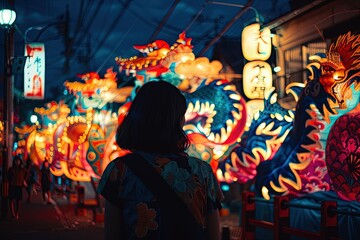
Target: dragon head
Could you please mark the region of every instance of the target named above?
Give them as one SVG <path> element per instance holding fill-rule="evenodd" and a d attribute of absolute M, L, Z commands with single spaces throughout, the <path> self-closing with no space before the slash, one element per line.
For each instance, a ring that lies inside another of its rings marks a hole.
<path fill-rule="evenodd" d="M 329 50 L 326 55 L 327 55 L 326 59 L 321 62 L 321 75 L 319 79 L 320 82 L 323 86 L 325 91 L 335 97 L 339 105 L 339 108 L 346 108 L 346 100 L 351 99 L 351 93 L 349 93 L 350 87 L 354 82 L 355 86 L 355 90 L 359 91 L 360 87 L 359 75 L 360 77 L 360 35 L 352 35 L 349 31 L 347 34 L 339 36 L 336 42 L 330 45 Z"/>

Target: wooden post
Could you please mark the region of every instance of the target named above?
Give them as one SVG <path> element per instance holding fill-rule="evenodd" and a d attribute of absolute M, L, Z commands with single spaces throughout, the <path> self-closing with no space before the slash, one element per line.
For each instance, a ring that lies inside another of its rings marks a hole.
<path fill-rule="evenodd" d="M 242 239 L 245 240 L 250 240 L 255 239 L 255 226 L 251 225 L 249 221 L 249 219 L 255 219 L 255 194 L 252 192 L 243 192 L 242 197 L 242 219 L 241 223 L 242 229 Z"/>
<path fill-rule="evenodd" d="M 282 227 L 289 227 L 290 220 L 289 216 L 290 214 L 290 210 L 288 205 L 285 204 L 289 202 L 289 197 L 287 196 L 275 196 L 274 201 L 274 240 L 285 240 L 290 239 L 290 238 L 289 234 L 284 233 L 282 229 L 284 228 Z"/>
<path fill-rule="evenodd" d="M 337 227 L 338 219 L 338 215 L 336 211 L 337 207 L 337 202 L 333 201 L 323 201 L 321 205 L 321 239 L 330 239 L 330 237 L 338 237 L 338 231 Z"/>

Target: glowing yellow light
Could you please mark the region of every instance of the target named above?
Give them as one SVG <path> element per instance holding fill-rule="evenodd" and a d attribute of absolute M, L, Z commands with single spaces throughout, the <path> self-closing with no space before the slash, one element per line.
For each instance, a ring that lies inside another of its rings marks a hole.
<path fill-rule="evenodd" d="M 180 60 L 181 62 L 185 62 L 189 60 L 191 58 L 189 56 L 185 55 L 183 56 L 182 56 Z"/>
<path fill-rule="evenodd" d="M 270 200 L 270 198 L 268 190 L 264 185 L 262 188 L 262 195 L 266 200 Z"/>

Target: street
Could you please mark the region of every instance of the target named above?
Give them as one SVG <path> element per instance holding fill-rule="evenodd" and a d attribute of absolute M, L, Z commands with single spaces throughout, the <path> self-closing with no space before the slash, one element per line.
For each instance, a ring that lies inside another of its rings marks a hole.
<path fill-rule="evenodd" d="M 62 196 L 54 196 L 51 204 L 43 203 L 41 192 L 36 195 L 34 195 L 31 204 L 23 200 L 20 212 L 20 218 L 17 220 L 12 218 L 10 208 L 8 211 L 8 216 L 6 220 L 0 220 L 0 240 L 29 240 L 33 239 L 42 240 L 55 240 L 60 239 L 64 240 L 81 239 L 95 240 L 99 239 L 103 239 L 103 223 L 95 223 L 92 221 L 93 217 L 91 211 L 88 211 L 82 216 L 75 214 L 75 206 L 69 203 L 67 199 Z M 24 191 L 23 199 L 27 198 Z"/>
<path fill-rule="evenodd" d="M 66 197 L 58 195 L 54 195 L 51 204 L 44 203 L 40 192 L 33 196 L 31 203 L 25 201 L 27 195 L 24 189 L 23 194 L 23 199 L 20 211 L 20 216 L 18 220 L 12 218 L 10 208 L 8 210 L 8 216 L 6 220 L 0 220 L 0 240 L 7 240 L 74 240 L 82 239 L 91 240 L 100 240 L 104 239 L 103 222 L 93 222 L 93 214 L 90 210 L 81 215 L 76 213 L 74 204 L 69 202 Z M 226 214 L 221 217 L 221 223 L 222 227 L 230 227 L 231 231 L 232 239 L 239 239 L 240 234 L 238 226 L 238 218 L 237 214 Z"/>

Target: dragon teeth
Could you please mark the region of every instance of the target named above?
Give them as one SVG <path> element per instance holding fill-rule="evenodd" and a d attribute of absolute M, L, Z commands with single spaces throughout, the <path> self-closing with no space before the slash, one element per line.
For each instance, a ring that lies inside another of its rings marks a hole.
<path fill-rule="evenodd" d="M 230 94 L 229 97 L 230 98 L 234 100 L 238 101 L 242 98 L 237 94 Z"/>
<path fill-rule="evenodd" d="M 235 119 L 240 120 L 241 118 L 241 114 L 238 113 L 232 110 L 231 112 Z"/>
<path fill-rule="evenodd" d="M 281 121 L 285 118 L 280 114 L 278 113 L 275 113 L 276 120 L 277 119 Z"/>
<path fill-rule="evenodd" d="M 206 123 L 211 123 L 209 124 L 213 123 L 214 119 L 212 117 L 208 117 L 206 121 Z"/>
<path fill-rule="evenodd" d="M 214 142 L 219 143 L 221 139 L 221 137 L 219 133 L 217 133 L 215 134 L 215 138 Z"/>
<path fill-rule="evenodd" d="M 187 111 L 191 113 L 192 111 L 193 113 L 194 106 L 191 102 L 188 104 L 188 106 Z"/>
<path fill-rule="evenodd" d="M 284 119 L 288 122 L 292 122 L 293 120 L 294 119 L 290 117 L 286 115 L 285 114 Z"/>
<path fill-rule="evenodd" d="M 231 120 L 227 120 L 226 122 L 227 128 L 228 129 L 226 129 L 229 134 L 232 130 L 233 128 L 233 126 L 232 128 L 233 124 Z"/>
<path fill-rule="evenodd" d="M 205 102 L 205 107 L 204 107 L 208 112 L 210 109 L 210 103 L 209 102 Z M 214 104 L 214 106 L 215 106 L 215 105 Z"/>
<path fill-rule="evenodd" d="M 225 128 L 221 128 L 221 132 L 220 130 L 221 134 L 221 138 L 220 141 L 223 142 L 227 139 L 228 135 L 228 133 Z"/>
<path fill-rule="evenodd" d="M 260 115 L 259 111 L 256 111 L 254 114 L 253 119 L 256 120 L 258 119 Z"/>
<path fill-rule="evenodd" d="M 201 115 L 204 114 L 205 110 L 206 110 L 205 105 L 206 104 L 202 103 L 201 103 L 200 107 L 201 105 L 199 112 L 197 112 Z"/>
<path fill-rule="evenodd" d="M 200 102 L 198 101 L 196 101 L 193 111 L 194 112 L 198 112 L 200 108 Z"/>
<path fill-rule="evenodd" d="M 215 139 L 215 134 L 213 132 L 209 134 L 211 135 L 208 136 L 208 138 L 210 141 L 214 141 Z"/>
<path fill-rule="evenodd" d="M 223 89 L 227 91 L 228 90 L 234 91 L 235 93 L 236 89 L 235 85 L 228 85 L 223 88 Z"/>
<path fill-rule="evenodd" d="M 271 97 L 270 102 L 272 104 L 276 103 L 277 99 L 277 94 L 275 94 Z"/>
<path fill-rule="evenodd" d="M 293 112 L 292 111 L 288 111 L 290 117 L 293 118 L 295 117 Z"/>
<path fill-rule="evenodd" d="M 238 103 L 234 103 L 233 106 L 241 111 L 243 110 L 243 106 L 242 105 Z"/>

